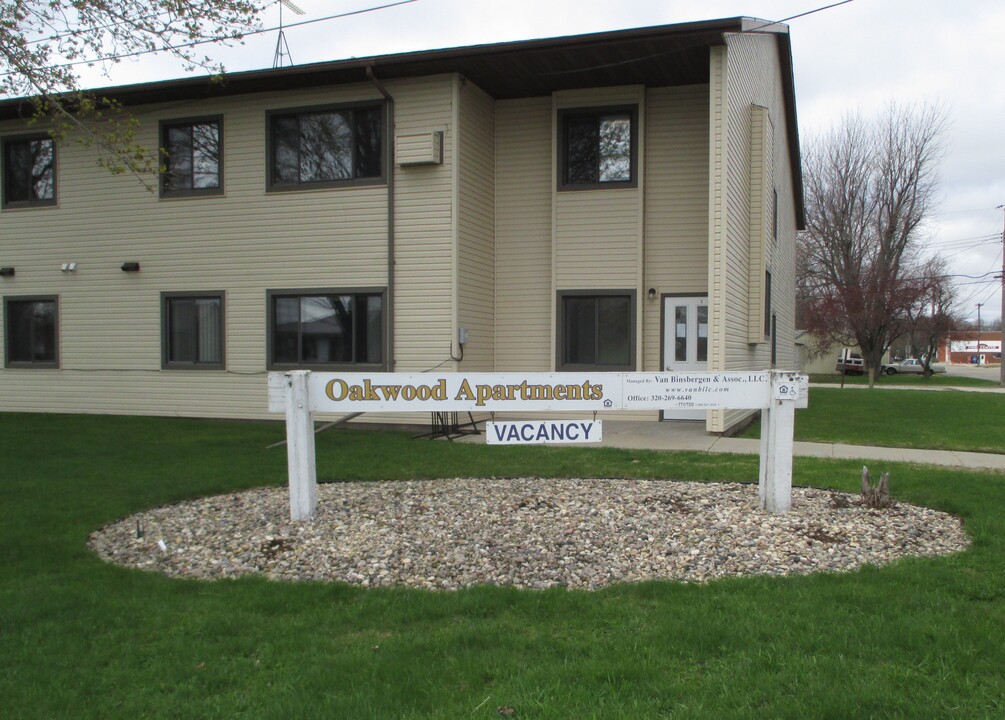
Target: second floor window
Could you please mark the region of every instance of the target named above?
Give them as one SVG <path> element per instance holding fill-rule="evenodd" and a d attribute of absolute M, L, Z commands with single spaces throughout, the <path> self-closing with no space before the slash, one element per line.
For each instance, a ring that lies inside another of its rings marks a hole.
<path fill-rule="evenodd" d="M 55 141 L 48 136 L 8 138 L 3 141 L 3 207 L 20 207 L 56 204 L 56 158 Z"/>
<path fill-rule="evenodd" d="M 382 142 L 383 130 L 383 112 L 380 104 L 293 112 L 277 112 L 269 115 L 269 185 L 271 189 L 290 189 L 308 186 L 333 186 L 368 180 L 380 181 L 383 174 Z"/>
<path fill-rule="evenodd" d="M 567 189 L 581 189 L 605 187 L 634 187 L 636 183 L 636 109 L 632 107 L 622 108 L 580 109 L 562 111 L 560 116 L 561 138 L 560 152 L 561 167 L 560 187 Z"/>
<path fill-rule="evenodd" d="M 164 152 L 164 171 L 161 177 L 161 195 L 191 195 L 218 194 L 222 192 L 222 124 L 219 118 L 170 122 L 162 124 L 162 148 Z"/>

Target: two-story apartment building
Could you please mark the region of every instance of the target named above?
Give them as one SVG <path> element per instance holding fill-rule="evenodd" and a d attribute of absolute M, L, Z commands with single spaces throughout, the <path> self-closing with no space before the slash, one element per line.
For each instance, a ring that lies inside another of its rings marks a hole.
<path fill-rule="evenodd" d="M 802 225 L 800 163 L 788 28 L 736 18 L 588 35 L 364 58 L 228 75 L 222 82 L 193 78 L 105 89 L 140 121 L 142 143 L 166 149 L 166 169 L 153 192 L 130 175 L 113 175 L 97 167 L 95 150 L 26 124 L 21 101 L 0 102 L 2 156 L 0 230 L 3 366 L 0 370 L 0 411 L 127 413 L 257 418 L 267 416 L 266 372 L 290 368 L 411 371 L 714 370 L 794 368 L 794 235 Z M 707 429 L 721 432 L 742 419 L 743 412 L 708 412 Z"/>

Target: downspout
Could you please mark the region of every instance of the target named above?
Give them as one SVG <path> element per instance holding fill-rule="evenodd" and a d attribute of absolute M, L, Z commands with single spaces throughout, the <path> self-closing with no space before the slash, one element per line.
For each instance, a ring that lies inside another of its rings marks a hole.
<path fill-rule="evenodd" d="M 392 373 L 395 369 L 394 340 L 394 288 L 395 268 L 394 171 L 394 115 L 395 101 L 384 85 L 375 76 L 372 65 L 366 65 L 366 75 L 387 102 L 387 130 L 385 134 L 385 155 L 387 162 L 387 282 L 386 301 L 387 305 L 386 326 L 387 371 Z"/>

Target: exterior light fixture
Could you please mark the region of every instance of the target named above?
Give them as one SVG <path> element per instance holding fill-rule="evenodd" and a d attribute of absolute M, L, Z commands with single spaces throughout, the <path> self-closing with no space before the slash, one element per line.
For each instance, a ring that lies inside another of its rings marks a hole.
<path fill-rule="evenodd" d="M 651 287 L 648 290 L 648 297 L 650 300 L 654 300 L 657 296 L 657 292 L 655 288 Z"/>
<path fill-rule="evenodd" d="M 122 264 L 121 270 L 125 272 L 137 272 L 140 270 L 140 266 L 139 262 L 131 261 L 127 261 Z"/>
<path fill-rule="evenodd" d="M 15 267 L 0 267 L 0 277 L 13 277 L 15 274 Z"/>
<path fill-rule="evenodd" d="M 76 272 L 78 266 L 78 262 L 69 262 L 61 264 L 61 271 L 65 273 L 69 273 Z"/>

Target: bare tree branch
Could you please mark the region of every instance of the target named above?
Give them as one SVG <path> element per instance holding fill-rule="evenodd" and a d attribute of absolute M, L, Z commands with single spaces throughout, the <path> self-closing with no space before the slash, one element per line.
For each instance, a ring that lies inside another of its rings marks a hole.
<path fill-rule="evenodd" d="M 860 347 L 873 379 L 890 344 L 917 320 L 912 314 L 931 293 L 931 281 L 918 281 L 934 272 L 919 259 L 920 234 L 934 204 L 948 116 L 940 107 L 899 107 L 892 104 L 878 121 L 870 124 L 858 116 L 848 116 L 829 134 L 806 144 L 804 168 L 807 226 L 799 238 L 799 282 L 802 319 L 806 328 L 818 337 L 820 345 L 855 344 Z"/>
<path fill-rule="evenodd" d="M 76 142 L 100 148 L 99 164 L 115 173 L 131 172 L 140 177 L 157 173 L 161 168 L 159 152 L 136 143 L 136 121 L 117 104 L 82 91 L 74 68 L 82 62 L 101 68 L 106 75 L 122 56 L 142 52 L 165 52 L 181 60 L 186 70 L 202 69 L 218 75 L 223 68 L 196 51 L 194 43 L 205 41 L 224 43 L 240 42 L 244 34 L 259 27 L 257 16 L 268 2 L 264 0 L 8 0 L 0 3 L 0 95 L 27 98 L 34 109 L 33 122 L 43 123 L 53 139 L 63 139 L 72 133 Z"/>

